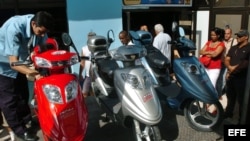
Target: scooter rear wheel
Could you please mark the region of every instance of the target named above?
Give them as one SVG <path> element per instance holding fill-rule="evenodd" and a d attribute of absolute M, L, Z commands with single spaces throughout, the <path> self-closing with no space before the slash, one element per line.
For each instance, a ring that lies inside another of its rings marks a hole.
<path fill-rule="evenodd" d="M 198 131 L 210 132 L 219 127 L 222 122 L 223 118 L 223 115 L 224 111 L 222 106 L 220 102 L 219 101 L 213 104 L 210 104 L 206 103 L 196 100 L 191 100 L 187 102 L 184 108 L 184 114 L 187 121 L 190 127 Z"/>
<path fill-rule="evenodd" d="M 141 123 L 134 119 L 133 122 L 133 131 L 135 139 L 135 141 L 162 141 L 160 131 L 158 127 L 159 126 L 144 125 L 146 124 Z"/>

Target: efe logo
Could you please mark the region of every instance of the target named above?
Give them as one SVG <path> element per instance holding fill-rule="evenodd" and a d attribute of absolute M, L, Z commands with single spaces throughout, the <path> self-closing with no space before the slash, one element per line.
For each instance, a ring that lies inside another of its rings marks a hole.
<path fill-rule="evenodd" d="M 228 129 L 228 136 L 246 136 L 246 129 Z"/>
<path fill-rule="evenodd" d="M 248 140 L 249 135 L 250 127 L 249 125 L 224 125 L 224 139 L 225 141 L 235 139 L 233 140 L 239 139 L 241 141 L 248 141 L 249 139 Z"/>

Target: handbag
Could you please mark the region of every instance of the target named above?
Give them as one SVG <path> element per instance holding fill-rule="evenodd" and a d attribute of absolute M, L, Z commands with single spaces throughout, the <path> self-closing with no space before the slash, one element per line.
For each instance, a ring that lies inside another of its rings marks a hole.
<path fill-rule="evenodd" d="M 211 58 L 206 56 L 207 55 L 202 55 L 199 59 L 200 62 L 206 67 L 210 64 L 211 60 Z"/>

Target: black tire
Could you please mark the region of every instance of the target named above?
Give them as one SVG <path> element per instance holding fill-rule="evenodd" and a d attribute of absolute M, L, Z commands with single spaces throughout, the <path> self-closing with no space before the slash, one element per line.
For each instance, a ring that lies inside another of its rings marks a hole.
<path fill-rule="evenodd" d="M 133 132 L 135 140 L 136 141 L 140 140 L 138 139 L 139 137 L 141 141 L 149 141 L 145 138 L 148 137 L 150 141 L 162 141 L 160 131 L 158 127 L 159 126 L 153 125 L 155 126 L 150 125 L 146 125 L 139 122 L 135 120 L 134 121 L 132 125 L 133 131 Z M 139 126 L 138 130 L 136 130 L 136 126 L 135 122 L 137 122 Z M 149 130 L 144 130 L 147 128 Z M 138 131 L 139 129 L 139 133 Z M 147 131 L 149 132 L 146 132 Z"/>
<path fill-rule="evenodd" d="M 224 112 L 223 108 L 220 102 L 219 101 L 213 104 L 210 104 L 204 103 L 200 101 L 195 100 L 191 100 L 187 102 L 184 108 L 184 114 L 187 121 L 190 127 L 198 131 L 208 132 L 213 131 L 220 126 L 223 120 L 223 116 Z M 211 113 L 207 107 L 214 106 L 216 109 L 216 111 Z"/>

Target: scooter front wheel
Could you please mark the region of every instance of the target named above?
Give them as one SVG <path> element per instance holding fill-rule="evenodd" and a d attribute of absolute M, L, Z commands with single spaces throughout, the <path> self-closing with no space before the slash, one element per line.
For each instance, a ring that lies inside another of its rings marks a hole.
<path fill-rule="evenodd" d="M 133 122 L 133 131 L 135 139 L 135 141 L 162 141 L 160 131 L 158 127 L 159 126 L 146 125 L 141 123 L 134 119 Z"/>
<path fill-rule="evenodd" d="M 210 104 L 206 103 L 196 100 L 191 100 L 187 102 L 184 108 L 184 114 L 187 121 L 190 127 L 198 131 L 210 132 L 219 127 L 223 119 L 223 115 L 224 111 L 222 106 L 220 102 L 219 101 L 213 104 Z"/>

